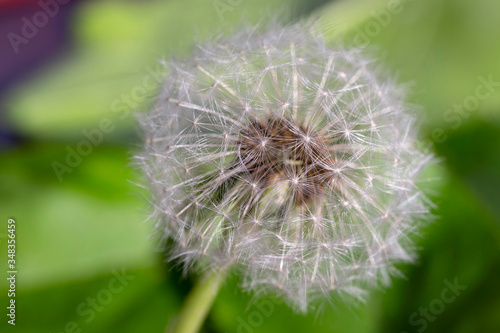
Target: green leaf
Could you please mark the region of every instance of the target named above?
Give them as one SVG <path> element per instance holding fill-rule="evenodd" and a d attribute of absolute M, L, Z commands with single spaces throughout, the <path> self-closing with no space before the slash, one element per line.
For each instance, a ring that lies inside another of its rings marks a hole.
<path fill-rule="evenodd" d="M 78 280 L 108 271 L 114 267 L 148 267 L 154 262 L 153 244 L 148 238 L 152 231 L 151 225 L 145 221 L 146 213 L 143 202 L 131 193 L 139 191 L 126 181 L 134 178 L 130 170 L 124 167 L 129 157 L 124 148 L 104 147 L 95 147 L 91 155 L 84 158 L 79 166 L 72 168 L 72 172 L 64 175 L 63 182 L 59 182 L 51 166 L 54 161 L 65 163 L 66 150 L 64 146 L 47 144 L 24 147 L 3 156 L 0 168 L 0 210 L 15 218 L 17 227 L 17 259 L 24 289 L 71 280 Z M 5 250 L 1 256 L 3 261 Z"/>
<path fill-rule="evenodd" d="M 500 122 L 500 90 L 498 85 L 493 87 L 492 94 L 487 91 L 479 77 L 488 80 L 490 74 L 495 83 L 500 82 L 500 46 L 496 32 L 500 30 L 500 21 L 496 19 L 496 14 L 500 9 L 500 2 L 491 0 L 473 2 L 465 0 L 450 1 L 444 0 L 398 1 L 375 1 L 370 5 L 365 5 L 365 1 L 336 1 L 321 12 L 322 16 L 319 25 L 333 41 L 340 34 L 344 42 L 360 46 L 368 45 L 371 53 L 379 56 L 380 63 L 391 72 L 398 74 L 400 82 L 411 84 L 412 101 L 422 106 L 426 116 L 424 124 L 427 132 L 432 133 L 435 129 L 461 126 L 470 120 L 469 116 L 475 114 L 487 121 Z M 454 109 L 454 105 L 463 105 L 465 110 L 461 112 Z M 486 98 L 477 98 L 477 88 L 484 95 L 488 93 Z M 346 14 L 343 8 L 349 8 Z"/>
<path fill-rule="evenodd" d="M 174 316 L 181 301 L 174 285 L 163 283 L 164 277 L 159 273 L 160 265 L 149 269 L 130 269 L 125 266 L 114 270 L 110 270 L 90 279 L 79 281 L 67 282 L 27 291 L 19 286 L 16 298 L 16 326 L 11 327 L 4 322 L 0 324 L 3 333 L 6 326 L 7 332 L 30 333 L 49 333 L 92 332 L 96 333 L 113 332 L 133 333 L 140 332 L 163 332 L 167 324 L 168 318 Z M 0 299 L 4 305 L 9 301 L 3 294 Z"/>
<path fill-rule="evenodd" d="M 281 300 L 271 296 L 258 299 L 253 299 L 251 294 L 243 292 L 238 286 L 239 282 L 238 278 L 231 278 L 221 291 L 213 309 L 210 323 L 219 332 L 252 332 L 267 333 L 284 331 L 303 332 L 323 332 L 328 333 L 339 332 L 373 332 L 373 328 L 376 324 L 380 309 L 378 304 L 380 300 L 375 297 L 366 305 L 354 307 L 352 303 L 336 299 L 333 304 L 325 303 L 315 311 L 313 310 L 307 315 L 295 314 L 292 309 Z"/>
<path fill-rule="evenodd" d="M 476 323 L 472 331 L 487 332 L 500 325 L 498 317 L 490 314 L 498 309 L 500 293 L 496 287 L 500 264 L 500 224 L 482 200 L 459 178 L 452 176 L 442 191 L 442 196 L 438 199 L 437 220 L 422 231 L 424 236 L 420 243 L 422 250 L 418 265 L 406 268 L 407 280 L 395 280 L 395 287 L 388 290 L 383 303 L 384 311 L 379 332 L 414 332 L 421 330 L 427 332 L 468 332 L 467 328 Z M 465 288 L 460 288 L 457 295 L 450 292 L 449 284 L 456 283 Z M 425 308 L 429 316 L 427 320 Z"/>

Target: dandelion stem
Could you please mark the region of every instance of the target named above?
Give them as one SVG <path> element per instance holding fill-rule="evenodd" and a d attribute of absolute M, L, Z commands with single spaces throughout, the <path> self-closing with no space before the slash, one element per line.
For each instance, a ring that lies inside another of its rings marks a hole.
<path fill-rule="evenodd" d="M 173 328 L 166 331 L 170 333 L 195 333 L 199 331 L 202 326 L 209 311 L 218 293 L 218 291 L 226 275 L 225 272 L 214 272 L 200 279 L 197 282 L 186 298 Z"/>

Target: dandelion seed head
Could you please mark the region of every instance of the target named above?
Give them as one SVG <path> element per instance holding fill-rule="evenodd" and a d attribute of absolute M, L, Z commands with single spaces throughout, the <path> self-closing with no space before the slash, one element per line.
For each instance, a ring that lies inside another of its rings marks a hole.
<path fill-rule="evenodd" d="M 316 299 L 323 299 L 332 294 L 364 299 L 367 288 L 390 282 L 390 276 L 396 274 L 395 263 L 413 261 L 415 250 L 409 239 L 428 210 L 425 199 L 414 180 L 432 158 L 415 147 L 416 123 L 414 113 L 404 102 L 404 92 L 389 80 L 381 79 L 379 73 L 359 50 L 327 47 L 321 36 L 302 24 L 287 27 L 271 26 L 264 31 L 244 30 L 232 36 L 201 45 L 190 59 L 172 61 L 154 107 L 143 115 L 141 122 L 146 138 L 143 151 L 135 158 L 147 177 L 152 191 L 152 216 L 165 239 L 174 239 L 169 255 L 184 262 L 184 267 L 218 267 L 232 265 L 242 273 L 244 287 L 257 293 L 274 292 L 283 296 L 294 309 L 306 312 Z"/>

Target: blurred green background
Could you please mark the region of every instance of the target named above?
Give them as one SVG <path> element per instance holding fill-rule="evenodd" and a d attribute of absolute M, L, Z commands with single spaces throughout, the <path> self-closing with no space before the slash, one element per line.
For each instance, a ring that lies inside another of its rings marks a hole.
<path fill-rule="evenodd" d="M 435 220 L 422 230 L 420 259 L 416 266 L 400 266 L 407 278 L 394 280 L 393 287 L 374 292 L 365 306 L 336 302 L 334 307 L 327 305 L 306 316 L 296 315 L 285 305 L 262 300 L 251 304 L 252 296 L 239 290 L 237 277 L 231 277 L 222 289 L 202 331 L 211 332 L 500 332 L 500 105 L 500 2 L 496 0 L 346 0 L 340 1 L 273 0 L 182 0 L 151 1 L 79 1 L 70 15 L 70 45 L 5 90 L 0 97 L 2 128 L 17 140 L 5 140 L 0 149 L 0 212 L 1 332 L 51 333 L 70 332 L 163 332 L 192 285 L 192 279 L 183 279 L 175 266 L 166 262 L 152 234 L 152 223 L 146 220 L 145 193 L 135 185 L 139 177 L 129 165 L 132 153 L 139 142 L 134 123 L 134 111 L 144 109 L 153 95 L 159 59 L 187 54 L 194 42 L 222 31 L 235 30 L 245 22 L 257 22 L 274 13 L 283 13 L 292 22 L 311 15 L 330 41 L 339 38 L 359 46 L 368 46 L 385 68 L 411 89 L 410 101 L 422 107 L 422 138 L 441 161 L 426 172 L 424 187 L 435 204 Z M 17 260 L 16 327 L 7 325 L 6 241 L 8 217 L 17 221 Z M 69 152 L 78 148 L 89 152 L 64 170 Z M 85 133 L 94 133 L 95 144 L 84 148 Z M 4 48 L 2 57 L 14 50 Z M 21 54 L 27 44 L 18 45 Z M 37 35 L 27 42 L 35 43 Z"/>

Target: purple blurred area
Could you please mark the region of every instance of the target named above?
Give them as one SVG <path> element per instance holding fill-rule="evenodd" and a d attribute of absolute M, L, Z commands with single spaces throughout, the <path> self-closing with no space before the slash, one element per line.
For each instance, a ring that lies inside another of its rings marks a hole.
<path fill-rule="evenodd" d="M 24 140 L 10 128 L 5 116 L 5 106 L 4 101 L 8 90 L 28 79 L 42 66 L 52 61 L 71 45 L 71 16 L 76 4 L 83 0 L 16 0 L 0 0 L 0 148 L 15 144 Z"/>

